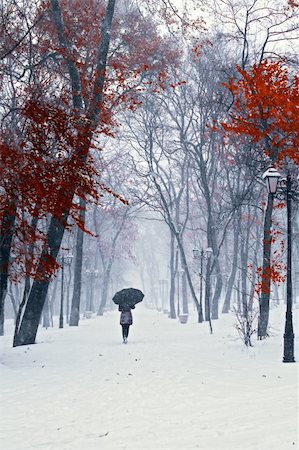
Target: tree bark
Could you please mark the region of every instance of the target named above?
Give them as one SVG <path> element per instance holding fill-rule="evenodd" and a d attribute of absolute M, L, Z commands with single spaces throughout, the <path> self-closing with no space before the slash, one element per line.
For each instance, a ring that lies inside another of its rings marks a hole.
<path fill-rule="evenodd" d="M 244 237 L 241 239 L 240 257 L 241 267 L 241 288 L 242 310 L 242 316 L 245 318 L 249 317 L 248 316 L 248 311 L 247 288 L 247 266 L 248 262 L 249 242 L 249 234 L 250 228 L 249 223 L 246 232 L 246 237 L 242 236 Z"/>
<path fill-rule="evenodd" d="M 264 222 L 263 249 L 263 260 L 262 277 L 263 275 L 262 284 L 262 289 L 260 297 L 259 306 L 258 333 L 258 338 L 261 339 L 267 337 L 267 331 L 269 316 L 269 308 L 270 294 L 271 280 L 270 276 L 271 264 L 271 221 L 273 206 L 274 198 L 273 194 L 269 193 Z"/>
<path fill-rule="evenodd" d="M 47 295 L 47 297 L 44 305 L 43 312 L 43 327 L 45 328 L 49 328 L 50 326 L 50 313 L 49 300 Z"/>
<path fill-rule="evenodd" d="M 212 335 L 213 329 L 212 331 L 211 316 L 210 308 L 211 302 L 210 296 L 211 286 L 211 277 L 210 279 L 211 271 L 211 257 L 208 257 L 206 269 L 206 277 L 205 296 L 205 321 L 209 321 L 210 331 Z"/>
<path fill-rule="evenodd" d="M 258 255 L 260 244 L 260 236 L 261 232 L 260 228 L 256 225 L 256 231 L 255 235 L 256 237 L 256 241 L 253 258 L 252 267 L 252 275 L 250 293 L 248 308 L 251 313 L 253 309 L 253 307 L 254 297 L 256 288 L 255 283 L 256 285 L 256 272 L 258 264 Z"/>
<path fill-rule="evenodd" d="M 97 315 L 101 316 L 103 315 L 105 306 L 106 306 L 108 294 L 108 288 L 110 279 L 110 275 L 112 266 L 112 261 L 110 261 L 107 268 L 106 268 L 103 279 L 103 286 L 102 291 L 101 300 L 97 314 Z"/>
<path fill-rule="evenodd" d="M 240 207 L 237 213 L 237 217 L 234 217 L 234 222 L 233 220 L 234 225 L 233 230 L 234 228 L 234 239 L 233 256 L 233 260 L 227 288 L 224 302 L 222 310 L 222 313 L 228 313 L 230 309 L 231 298 L 234 285 L 236 276 L 237 269 L 238 255 L 239 246 L 240 224 Z"/>
<path fill-rule="evenodd" d="M 45 280 L 35 280 L 33 284 L 26 304 L 25 309 L 20 325 L 16 324 L 15 336 L 13 346 L 26 345 L 35 343 L 36 335 L 47 294 L 50 281 L 50 278 L 45 276 Z M 64 233 L 65 226 L 63 221 L 58 221 L 56 218 L 52 217 L 47 234 L 48 238 L 48 243 L 50 251 L 50 255 L 56 260 Z M 46 260 L 49 252 L 44 248 L 41 257 L 41 261 L 38 268 L 38 273 L 42 274 L 44 269 L 42 263 L 42 261 Z M 68 215 L 68 211 L 64 217 L 65 222 Z"/>
<path fill-rule="evenodd" d="M 169 300 L 170 314 L 170 318 L 174 319 L 176 318 L 175 303 L 175 250 L 174 245 L 175 247 L 175 242 L 173 233 L 169 232 L 171 233 L 171 245 L 170 266 L 170 283 Z"/>
<path fill-rule="evenodd" d="M 182 278 L 182 288 L 183 308 L 183 314 L 187 314 L 189 313 L 188 306 L 188 300 L 187 287 L 187 283 L 186 272 L 184 271 Z"/>
<path fill-rule="evenodd" d="M 78 326 L 80 318 L 81 286 L 82 288 L 82 271 L 83 253 L 84 235 L 84 231 L 79 227 L 77 231 L 76 244 L 75 264 L 74 271 L 74 282 L 72 302 L 70 315 L 69 326 Z M 80 206 L 81 210 L 80 213 L 80 217 L 83 223 L 85 223 L 86 206 L 86 202 L 80 198 Z"/>
<path fill-rule="evenodd" d="M 216 278 L 216 285 L 212 300 L 212 308 L 211 315 L 212 319 L 218 319 L 219 317 L 218 311 L 219 309 L 219 302 L 222 290 L 223 283 L 222 280 L 221 270 L 218 258 L 216 258 L 216 260 L 214 264 L 215 268 Z"/>
<path fill-rule="evenodd" d="M 4 314 L 5 298 L 7 293 L 8 275 L 9 259 L 10 255 L 11 247 L 15 224 L 16 216 L 16 203 L 13 199 L 7 206 L 6 210 L 4 212 L 2 221 L 1 225 L 0 238 L 0 301 L 0 336 L 4 336 Z"/>

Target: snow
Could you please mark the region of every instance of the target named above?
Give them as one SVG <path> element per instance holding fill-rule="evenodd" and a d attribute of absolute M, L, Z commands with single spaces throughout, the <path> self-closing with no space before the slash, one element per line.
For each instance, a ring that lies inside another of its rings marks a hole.
<path fill-rule="evenodd" d="M 234 318 L 231 314 L 213 322 L 214 334 L 210 335 L 207 323 L 198 324 L 194 313 L 185 325 L 169 319 L 163 314 L 138 305 L 134 311 L 134 323 L 130 330 L 128 345 L 122 343 L 118 311 L 112 311 L 101 317 L 81 320 L 79 327 L 39 329 L 36 345 L 12 348 L 12 326 L 6 325 L 8 334 L 1 339 L 1 417 L 0 448 L 4 450 L 119 450 L 123 449 L 154 450 L 285 450 L 298 448 L 298 364 L 282 364 L 283 341 L 284 305 L 271 311 L 272 334 L 268 340 L 254 343 L 254 348 L 246 349 L 238 338 L 233 326 Z"/>

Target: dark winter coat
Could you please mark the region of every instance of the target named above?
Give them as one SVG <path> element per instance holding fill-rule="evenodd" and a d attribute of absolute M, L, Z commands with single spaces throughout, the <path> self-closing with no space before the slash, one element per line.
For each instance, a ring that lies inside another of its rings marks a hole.
<path fill-rule="evenodd" d="M 126 310 L 128 311 L 122 311 L 120 317 L 120 324 L 123 325 L 132 325 L 133 321 L 131 310 Z"/>

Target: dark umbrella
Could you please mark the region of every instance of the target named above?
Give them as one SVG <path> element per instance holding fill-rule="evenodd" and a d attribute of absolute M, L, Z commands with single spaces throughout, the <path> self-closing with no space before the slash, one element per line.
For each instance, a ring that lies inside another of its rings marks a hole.
<path fill-rule="evenodd" d="M 140 302 L 143 300 L 144 296 L 143 292 L 138 289 L 132 288 L 127 288 L 120 291 L 119 291 L 114 295 L 112 299 L 114 303 L 118 305 L 123 306 L 131 307 Z"/>

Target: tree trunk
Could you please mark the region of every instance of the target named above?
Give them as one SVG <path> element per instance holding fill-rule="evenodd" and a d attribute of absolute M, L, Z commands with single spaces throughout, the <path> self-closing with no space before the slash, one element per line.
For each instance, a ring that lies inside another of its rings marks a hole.
<path fill-rule="evenodd" d="M 16 325 L 15 336 L 13 346 L 26 345 L 35 343 L 36 335 L 42 312 L 46 298 L 50 281 L 50 278 L 45 275 L 45 280 L 35 280 L 32 286 L 19 329 Z M 62 220 L 58 221 L 56 218 L 52 217 L 47 234 L 50 251 L 51 256 L 56 260 L 64 233 L 65 225 L 68 215 L 68 210 Z M 47 249 L 44 249 L 41 256 L 41 261 L 48 260 L 47 259 L 48 253 Z M 37 270 L 39 274 L 42 274 L 44 270 L 43 266 L 41 262 Z"/>
<path fill-rule="evenodd" d="M 16 300 L 12 287 L 12 283 L 9 283 L 8 290 L 8 294 L 11 300 L 12 305 L 14 313 L 14 323 L 16 323 L 17 313 L 18 311 L 19 301 Z"/>
<path fill-rule="evenodd" d="M 233 256 L 233 260 L 227 288 L 224 302 L 222 310 L 222 313 L 228 313 L 230 309 L 231 298 L 234 285 L 236 276 L 237 269 L 238 255 L 239 246 L 240 224 L 241 219 L 240 216 L 240 209 L 239 209 L 236 217 L 234 217 L 234 239 Z"/>
<path fill-rule="evenodd" d="M 261 339 L 265 338 L 267 335 L 267 331 L 269 316 L 269 307 L 270 295 L 271 279 L 270 275 L 271 265 L 271 221 L 273 206 L 274 198 L 273 194 L 268 193 L 268 199 L 264 222 L 263 250 L 263 255 L 262 282 L 260 299 L 259 306 L 258 334 L 258 338 Z"/>
<path fill-rule="evenodd" d="M 208 247 L 211 247 L 213 249 L 214 261 L 210 263 L 209 274 L 209 281 L 208 279 L 209 287 L 209 298 L 211 295 L 211 277 L 214 267 L 216 272 L 217 278 L 216 288 L 212 300 L 210 297 L 209 308 L 213 310 L 210 312 L 209 319 L 218 319 L 218 314 L 219 302 L 222 289 L 222 280 L 218 256 L 217 237 L 216 239 L 214 221 L 212 215 L 211 206 L 209 201 L 208 203 L 208 210 L 207 233 L 207 237 Z"/>
<path fill-rule="evenodd" d="M 81 288 L 82 286 L 82 271 L 83 253 L 84 235 L 84 231 L 80 228 L 78 228 L 77 233 L 76 244 L 76 248 L 74 272 L 74 283 L 71 310 L 69 322 L 69 326 L 78 326 L 80 317 Z M 80 209 L 81 207 L 80 216 L 81 220 L 83 224 L 85 224 L 86 202 L 80 198 Z"/>
<path fill-rule="evenodd" d="M 211 282 L 211 276 L 210 278 L 211 272 L 211 257 L 208 257 L 206 269 L 206 276 L 205 295 L 205 321 L 209 321 L 210 331 L 212 335 L 211 313 L 210 310 L 211 298 L 210 300 Z"/>
<path fill-rule="evenodd" d="M 247 229 L 246 238 L 242 239 L 241 237 L 241 246 L 240 250 L 241 250 L 240 254 L 241 270 L 240 268 L 241 274 L 241 290 L 242 312 L 242 316 L 245 318 L 249 317 L 248 316 L 248 312 L 247 291 L 247 274 L 248 252 L 248 234 L 249 226 Z"/>
<path fill-rule="evenodd" d="M 4 313 L 5 299 L 7 291 L 8 275 L 9 260 L 14 229 L 16 216 L 16 204 L 14 200 L 9 204 L 8 203 L 5 211 L 4 211 L 1 225 L 0 238 L 0 305 L 0 336 L 4 336 Z"/>
<path fill-rule="evenodd" d="M 217 258 L 214 264 L 215 264 L 215 270 L 217 279 L 216 280 L 216 285 L 212 301 L 212 319 L 218 319 L 219 315 L 218 317 L 219 302 L 222 290 L 223 282 L 222 284 L 222 279 L 221 270 L 218 258 Z"/>
<path fill-rule="evenodd" d="M 252 269 L 252 277 L 251 282 L 250 295 L 248 307 L 249 311 L 252 312 L 253 308 L 253 304 L 256 285 L 255 287 L 256 281 L 256 272 L 258 264 L 258 255 L 260 243 L 260 231 L 259 233 L 260 227 L 256 225 L 256 231 L 255 235 L 256 237 L 256 241 L 253 258 Z"/>
<path fill-rule="evenodd" d="M 170 318 L 174 319 L 176 318 L 175 303 L 175 250 L 174 246 L 175 244 L 174 237 L 174 236 L 171 232 L 171 245 L 170 266 L 170 283 L 169 300 L 170 314 Z"/>
<path fill-rule="evenodd" d="M 67 324 L 69 324 L 70 316 L 70 293 L 72 277 L 71 264 L 68 264 L 68 280 L 66 286 L 67 286 L 66 295 L 66 320 Z"/>
<path fill-rule="evenodd" d="M 101 300 L 97 314 L 97 315 L 102 316 L 104 312 L 104 309 L 106 305 L 108 296 L 108 290 L 110 278 L 111 268 L 112 264 L 109 264 L 107 268 L 104 273 L 103 282 L 103 286 L 102 291 Z"/>
<path fill-rule="evenodd" d="M 183 308 L 183 314 L 187 314 L 189 313 L 188 306 L 188 300 L 187 287 L 187 283 L 186 272 L 184 271 L 182 278 L 182 298 L 183 300 L 182 304 Z"/>
<path fill-rule="evenodd" d="M 44 305 L 43 312 L 43 327 L 45 328 L 49 328 L 50 326 L 50 312 L 48 296 L 47 297 Z"/>
<path fill-rule="evenodd" d="M 242 314 L 241 303 L 241 283 L 240 272 L 239 275 L 237 282 L 237 311 L 238 315 L 240 315 Z"/>

